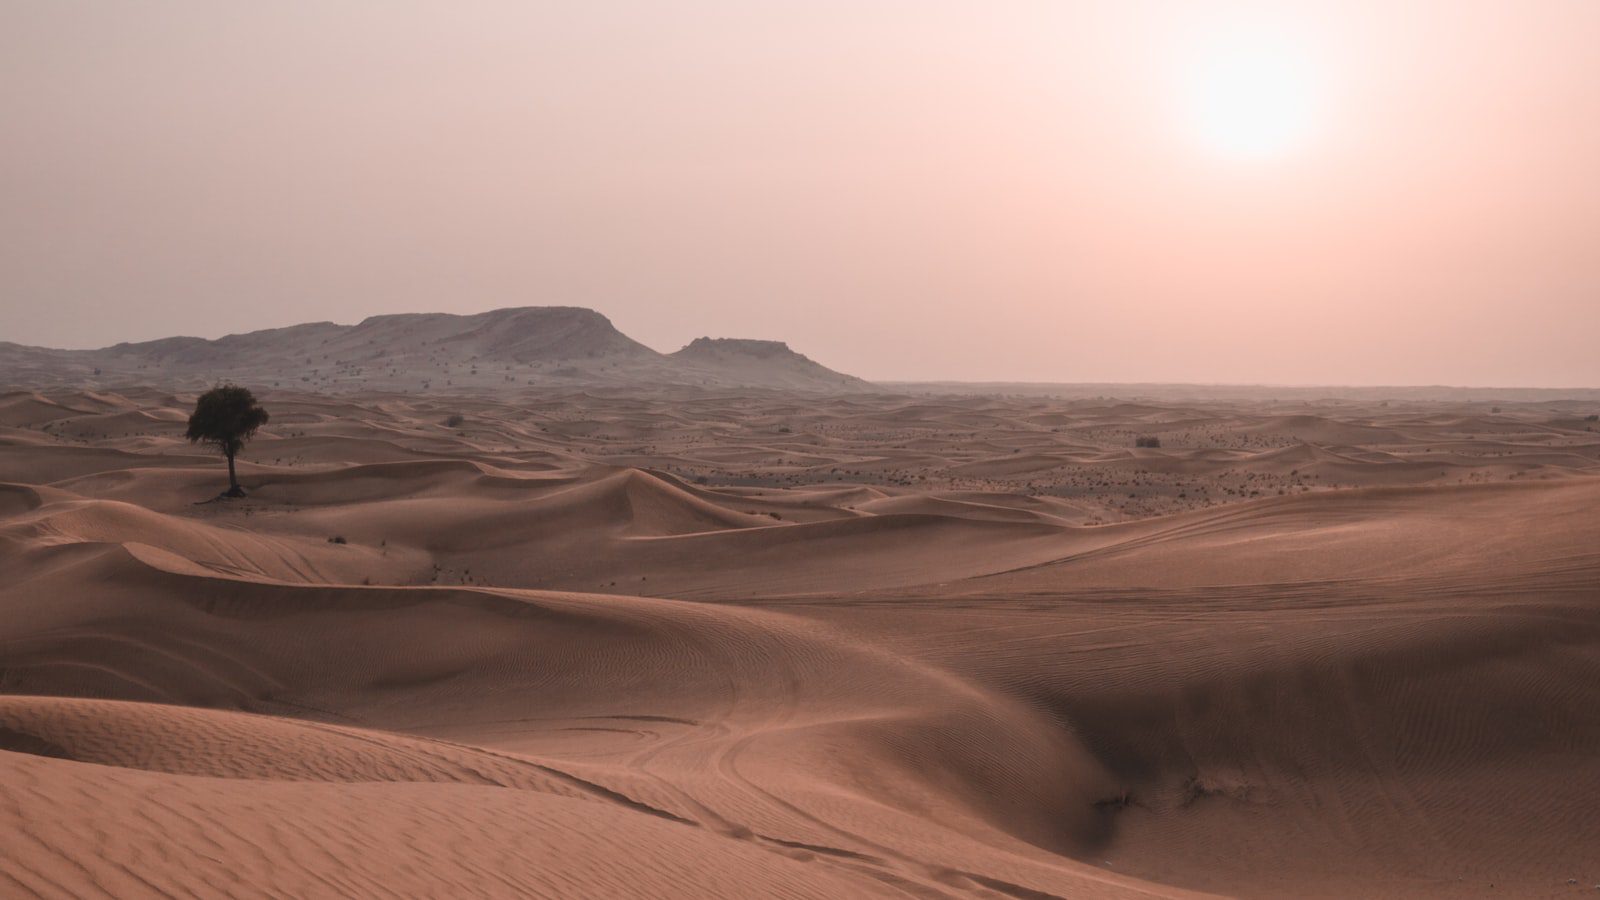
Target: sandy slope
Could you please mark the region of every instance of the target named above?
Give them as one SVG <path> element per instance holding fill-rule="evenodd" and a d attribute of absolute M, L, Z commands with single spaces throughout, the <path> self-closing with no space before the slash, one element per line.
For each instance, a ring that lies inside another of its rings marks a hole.
<path fill-rule="evenodd" d="M 538 400 L 270 397 L 275 423 L 247 451 L 248 501 L 212 504 L 221 465 L 178 441 L 185 399 L 151 391 L 113 395 L 13 393 L 0 400 L 0 771 L 0 893 L 76 895 L 995 896 L 1470 896 L 1593 893 L 1600 838 L 1600 444 L 1577 409 L 1511 406 L 1496 416 L 1453 407 L 1324 411 L 1184 405 L 862 397 L 800 403 L 781 394 L 589 395 Z M 1125 494 L 1160 485 L 1167 499 L 1129 508 Z M 1165 447 L 1133 450 L 1130 437 L 1160 429 Z M 1059 467 L 1056 491 L 1037 479 Z"/>

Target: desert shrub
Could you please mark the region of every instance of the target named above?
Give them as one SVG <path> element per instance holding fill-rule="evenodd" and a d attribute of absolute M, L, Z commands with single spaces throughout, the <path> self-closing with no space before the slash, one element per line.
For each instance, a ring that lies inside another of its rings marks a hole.
<path fill-rule="evenodd" d="M 347 544 L 347 540 L 343 535 L 338 535 L 327 538 L 329 543 L 342 545 Z"/>
<path fill-rule="evenodd" d="M 1592 414 L 1585 417 L 1585 421 L 1592 422 L 1600 422 L 1600 414 Z"/>
<path fill-rule="evenodd" d="M 1135 446 L 1139 448 L 1161 448 L 1161 442 L 1159 438 L 1154 436 L 1138 436 L 1135 440 Z"/>
<path fill-rule="evenodd" d="M 444 420 L 444 425 L 449 428 L 457 428 L 464 424 L 464 416 L 460 414 L 452 414 Z"/>

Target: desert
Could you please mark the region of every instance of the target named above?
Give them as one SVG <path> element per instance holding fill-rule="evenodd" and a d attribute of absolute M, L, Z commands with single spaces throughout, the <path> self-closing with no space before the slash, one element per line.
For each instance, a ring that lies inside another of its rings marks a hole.
<path fill-rule="evenodd" d="M 1590 0 L 674 0 L 265 3 L 246 0 L 5 0 L 0 3 L 0 898 L 911 900 L 1600 898 L 1600 2 Z"/>
<path fill-rule="evenodd" d="M 260 390 L 272 418 L 238 458 L 245 498 L 225 500 L 221 457 L 183 439 L 196 391 L 121 384 L 88 389 L 46 385 L 0 394 L 0 792 L 6 831 L 0 862 L 8 893 L 44 895 L 1007 896 L 1475 896 L 1593 891 L 1600 834 L 1600 609 L 1600 445 L 1590 399 L 1278 399 L 1262 388 L 1219 397 L 1101 396 L 868 388 L 821 394 L 759 386 L 514 386 L 425 392 Z"/>

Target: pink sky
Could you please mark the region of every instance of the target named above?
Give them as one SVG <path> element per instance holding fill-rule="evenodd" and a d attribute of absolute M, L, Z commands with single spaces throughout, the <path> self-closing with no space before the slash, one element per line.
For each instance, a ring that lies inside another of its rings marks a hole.
<path fill-rule="evenodd" d="M 508 305 L 591 305 L 639 340 L 668 351 L 701 334 L 782 339 L 821 362 L 868 378 L 1600 386 L 1600 2 L 1108 3 L 830 0 L 297 4 L 16 0 L 0 8 L 0 340 L 73 347 L 408 311 L 471 312 Z M 1203 146 L 1182 104 L 1209 35 L 1238 25 L 1266 27 L 1317 74 L 1307 136 L 1269 160 L 1232 159 Z"/>

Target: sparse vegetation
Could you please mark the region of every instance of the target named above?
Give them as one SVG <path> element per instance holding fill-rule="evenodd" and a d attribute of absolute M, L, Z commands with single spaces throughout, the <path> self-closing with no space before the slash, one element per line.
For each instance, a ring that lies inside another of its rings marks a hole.
<path fill-rule="evenodd" d="M 1161 442 L 1159 438 L 1154 436 L 1138 436 L 1135 440 L 1135 447 L 1140 448 L 1161 448 Z"/>
<path fill-rule="evenodd" d="M 458 428 L 464 424 L 465 420 L 464 416 L 460 414 L 453 414 L 445 419 L 444 424 L 446 428 Z"/>

